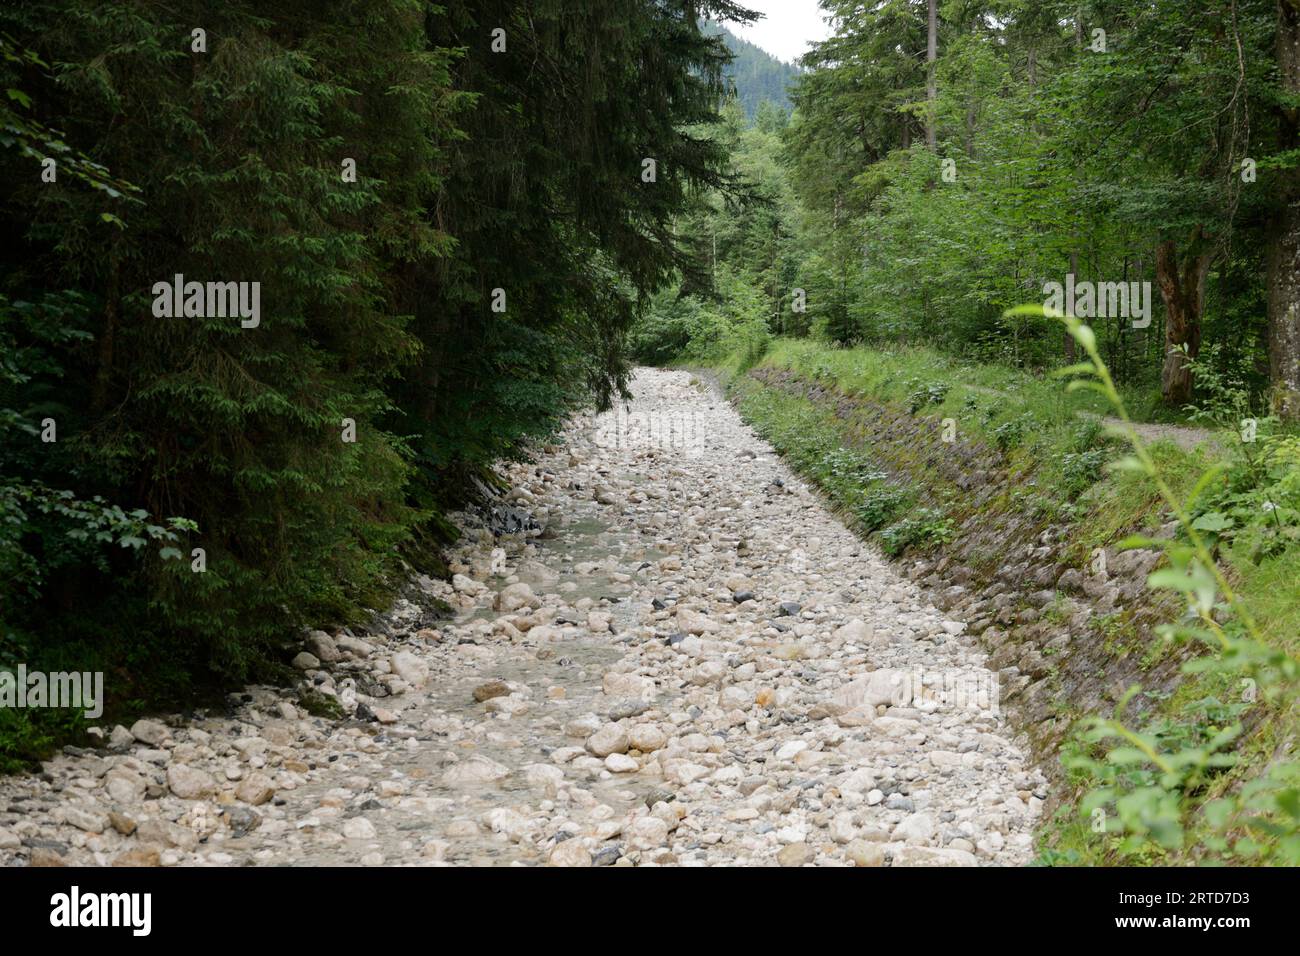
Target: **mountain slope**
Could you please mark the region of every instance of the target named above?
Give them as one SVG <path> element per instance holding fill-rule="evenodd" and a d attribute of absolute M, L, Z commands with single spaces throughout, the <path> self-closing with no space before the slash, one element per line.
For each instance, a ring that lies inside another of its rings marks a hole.
<path fill-rule="evenodd" d="M 704 24 L 704 32 L 714 35 L 721 34 L 735 58 L 726 71 L 735 85 L 737 98 L 749 119 L 753 119 L 760 104 L 766 99 L 786 110 L 792 109 L 787 89 L 802 72 L 796 65 L 784 62 L 757 46 L 736 36 L 724 27 L 714 22 Z"/>

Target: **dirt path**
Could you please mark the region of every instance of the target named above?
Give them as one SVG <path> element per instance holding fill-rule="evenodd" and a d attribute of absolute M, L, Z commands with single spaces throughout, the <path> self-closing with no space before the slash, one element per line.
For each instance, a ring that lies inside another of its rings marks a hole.
<path fill-rule="evenodd" d="M 1221 437 L 1212 430 L 1180 425 L 1152 423 L 1128 423 L 1144 442 L 1151 443 L 1162 441 L 1169 441 L 1188 451 L 1193 451 L 1203 445 L 1209 444 L 1222 450 Z M 1107 416 L 1101 419 L 1108 425 L 1123 428 L 1125 424 L 1122 419 Z M 1101 418 L 1102 417 L 1080 412 L 1083 417 Z"/>
<path fill-rule="evenodd" d="M 99 750 L 57 757 L 44 775 L 0 780 L 0 861 L 7 863 L 348 864 L 769 865 L 956 865 L 1025 863 L 1044 792 L 998 712 L 995 679 L 964 632 L 841 525 L 715 392 L 691 385 L 688 373 L 642 370 L 631 409 L 574 424 L 565 444 L 512 472 L 511 503 L 545 528 L 498 539 L 471 525 L 456 554 L 455 586 L 425 580 L 424 591 L 457 605 L 455 622 L 422 629 L 420 604 L 402 601 L 372 633 L 316 634 L 295 666 L 353 716 L 341 721 L 307 716 L 285 691 L 254 687 L 225 714 L 112 729 Z"/>

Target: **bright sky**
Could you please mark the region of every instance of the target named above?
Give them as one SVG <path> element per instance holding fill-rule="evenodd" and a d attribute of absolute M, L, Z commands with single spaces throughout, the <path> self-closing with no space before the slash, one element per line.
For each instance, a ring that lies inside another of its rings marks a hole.
<path fill-rule="evenodd" d="M 830 33 L 822 18 L 823 13 L 815 0 L 741 0 L 742 6 L 764 12 L 765 17 L 754 24 L 745 27 L 732 23 L 726 24 L 731 31 L 784 61 L 791 62 L 803 54 L 811 42 L 824 40 Z"/>

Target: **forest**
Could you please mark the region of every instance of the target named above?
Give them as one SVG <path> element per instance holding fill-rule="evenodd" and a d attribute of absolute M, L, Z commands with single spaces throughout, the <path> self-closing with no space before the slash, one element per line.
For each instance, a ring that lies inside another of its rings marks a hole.
<path fill-rule="evenodd" d="M 453 529 L 441 517 L 478 481 L 491 483 L 491 466 L 549 433 L 580 402 L 608 403 L 627 378 L 622 341 L 640 303 L 671 271 L 697 271 L 671 224 L 694 191 L 732 188 L 724 145 L 696 130 L 716 115 L 728 52 L 685 11 L 732 18 L 734 4 L 505 3 L 288 3 L 268 17 L 258 4 L 151 5 L 54 0 L 0 11 L 3 208 L 11 229 L 0 276 L 0 665 L 69 663 L 106 673 L 114 700 L 179 703 L 278 665 L 281 645 L 304 625 L 355 619 L 396 587 L 405 563 L 433 567 Z M 238 318 L 158 319 L 153 286 L 181 277 L 204 283 L 258 282 L 261 313 L 256 329 Z M 9 756 L 35 755 L 58 730 L 3 711 Z M 655 157 L 663 175 L 642 180 L 644 157 Z"/>
<path fill-rule="evenodd" d="M 369 622 L 416 575 L 456 580 L 457 512 L 513 491 L 501 470 L 533 460 L 575 417 L 627 406 L 636 367 L 668 367 L 719 379 L 747 422 L 815 485 L 848 526 L 937 586 L 954 553 L 1016 513 L 1014 540 L 1086 571 L 1098 551 L 1151 550 L 1149 588 L 1185 602 L 1157 622 L 1115 608 L 1071 610 L 1059 572 L 1032 609 L 1001 599 L 985 625 L 1085 630 L 1124 664 L 1106 677 L 1136 684 L 1077 701 L 1060 688 L 1066 653 L 1028 649 L 1008 668 L 1072 799 L 1038 854 L 1044 863 L 1300 862 L 1300 767 L 1291 756 L 1300 607 L 1300 10 L 1298 0 L 821 0 L 832 33 L 792 66 L 725 30 L 759 15 L 733 0 L 369 0 L 144 4 L 128 0 L 35 0 L 0 10 L 0 202 L 12 236 L 0 254 L 0 669 L 103 671 L 109 721 L 197 707 L 247 683 L 289 684 L 303 633 Z M 0 772 L 22 771 L 86 731 L 80 712 L 0 709 Z M 958 476 L 907 454 L 918 430 L 946 428 L 970 443 L 963 460 L 995 463 Z M 852 426 L 818 400 L 866 403 Z M 1114 839 L 1097 846 L 1086 835 L 1097 811 Z M 1143 678 L 1160 686 L 1126 714 Z"/>
<path fill-rule="evenodd" d="M 792 116 L 769 110 L 750 126 L 725 113 L 719 134 L 763 200 L 740 211 L 718 199 L 684 230 L 706 248 L 717 284 L 742 283 L 766 329 L 776 334 L 815 335 L 840 343 L 921 344 L 984 361 L 1042 368 L 1073 362 L 1072 339 L 1046 325 L 1003 316 L 1012 306 L 1047 300 L 1044 283 L 1149 283 L 1156 305 L 1152 320 L 1077 312 L 1090 320 L 1118 380 L 1142 392 L 1141 404 L 1152 416 L 1176 418 L 1193 402 L 1195 367 L 1240 391 L 1249 405 L 1295 420 L 1297 380 L 1294 297 L 1295 94 L 1293 12 L 1286 3 L 1186 4 L 969 3 L 826 4 L 837 33 L 806 56 Z M 663 319 L 644 322 L 643 355 L 681 348 L 682 310 L 709 300 L 687 282 L 657 299 Z"/>

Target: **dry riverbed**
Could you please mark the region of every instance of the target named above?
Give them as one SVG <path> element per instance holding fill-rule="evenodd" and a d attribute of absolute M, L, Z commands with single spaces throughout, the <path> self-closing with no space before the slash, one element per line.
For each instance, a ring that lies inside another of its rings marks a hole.
<path fill-rule="evenodd" d="M 450 584 L 425 579 L 367 632 L 313 633 L 295 665 L 316 691 L 339 702 L 344 720 L 309 716 L 292 689 L 254 687 L 232 698 L 229 711 L 102 729 L 101 747 L 54 757 L 41 775 L 0 779 L 0 862 L 11 865 L 473 864 L 638 865 L 1019 865 L 1032 858 L 1032 831 L 1046 793 L 997 708 L 997 688 L 963 622 L 949 619 L 836 520 L 722 399 L 681 372 L 641 370 L 631 408 L 574 423 L 563 444 L 511 472 L 510 504 L 538 526 L 498 538 L 467 514 Z M 449 601 L 457 616 L 431 626 L 421 596 Z"/>

